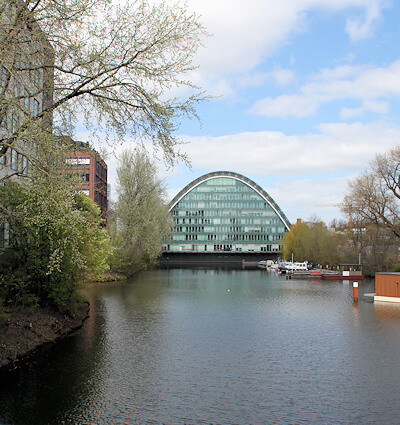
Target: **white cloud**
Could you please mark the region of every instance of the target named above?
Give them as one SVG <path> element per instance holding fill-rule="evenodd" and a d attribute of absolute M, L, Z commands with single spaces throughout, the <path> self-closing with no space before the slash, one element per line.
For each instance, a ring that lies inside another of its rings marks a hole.
<path fill-rule="evenodd" d="M 231 87 L 235 86 L 241 88 L 258 87 L 262 86 L 265 82 L 270 81 L 278 86 L 282 87 L 287 86 L 293 83 L 296 79 L 294 71 L 290 69 L 285 69 L 276 67 L 272 70 L 268 72 L 254 72 L 242 74 L 241 76 L 232 79 Z"/>
<path fill-rule="evenodd" d="M 340 100 L 351 99 L 361 101 L 363 106 L 354 111 L 354 115 L 367 111 L 372 111 L 378 113 L 387 113 L 389 104 L 378 100 L 383 98 L 388 100 L 400 98 L 400 59 L 385 67 L 377 67 L 343 66 L 331 69 L 324 69 L 318 74 L 311 77 L 309 82 L 300 88 L 299 93 L 290 95 L 286 94 L 273 98 L 269 97 L 256 102 L 250 112 L 266 116 L 286 118 L 290 116 L 299 117 L 306 117 L 315 114 L 319 107 L 324 103 Z M 344 109 L 344 115 L 351 116 L 352 112 Z"/>
<path fill-rule="evenodd" d="M 329 224 L 334 218 L 339 219 L 341 216 L 339 205 L 343 199 L 345 191 L 347 187 L 347 178 L 339 177 L 332 178 L 322 178 L 318 180 L 313 179 L 289 180 L 281 181 L 271 187 L 264 188 L 278 204 L 292 223 L 295 223 L 297 218 L 301 218 L 305 220 L 315 216 Z"/>
<path fill-rule="evenodd" d="M 281 95 L 275 98 L 268 97 L 258 101 L 254 104 L 250 111 L 252 113 L 269 117 L 287 118 L 291 116 L 302 118 L 314 115 L 319 107 L 319 100 L 311 96 L 289 95 Z"/>
<path fill-rule="evenodd" d="M 346 30 L 354 41 L 370 36 L 387 2 L 380 0 L 287 0 L 279 2 L 272 0 L 248 0 L 244 2 L 240 0 L 190 0 L 189 5 L 190 9 L 201 15 L 201 20 L 212 36 L 204 41 L 205 47 L 200 50 L 196 60 L 201 66 L 202 72 L 208 74 L 231 74 L 247 72 L 254 68 L 266 58 L 271 56 L 277 49 L 287 42 L 290 36 L 297 32 L 305 30 L 307 25 L 307 13 L 317 9 L 337 13 L 341 12 L 346 13 L 350 11 L 354 14 L 347 18 Z"/>
<path fill-rule="evenodd" d="M 202 0 L 192 0 L 189 7 L 201 14 L 201 20 L 212 35 L 212 37 L 206 39 L 204 48 L 200 50 L 196 60 L 201 66 L 201 70 L 207 74 L 243 73 L 253 69 L 276 50 L 298 26 L 301 19 L 301 10 L 288 4 L 289 2 L 273 2 L 254 0 L 243 2 L 239 0 L 220 0 L 216 1 Z"/>
<path fill-rule="evenodd" d="M 357 18 L 351 17 L 347 19 L 346 26 L 346 30 L 353 41 L 358 41 L 369 37 L 373 31 L 377 21 L 381 18 L 381 12 L 382 2 L 370 2 L 366 7 L 365 17 L 364 20 Z"/>
<path fill-rule="evenodd" d="M 194 167 L 209 170 L 234 170 L 245 175 L 274 176 L 307 176 L 360 170 L 366 166 L 376 152 L 383 152 L 397 144 L 400 139 L 400 127 L 390 127 L 380 123 L 366 124 L 354 123 L 356 124 L 324 124 L 319 126 L 319 132 L 300 135 L 286 135 L 281 132 L 272 132 L 268 131 L 243 133 L 218 137 L 187 137 L 183 138 L 190 143 L 185 147 Z"/>
<path fill-rule="evenodd" d="M 270 72 L 271 77 L 275 80 L 275 81 L 277 85 L 282 87 L 287 86 L 289 85 L 295 81 L 295 75 L 293 71 L 289 69 L 283 69 L 277 68 Z"/>
<path fill-rule="evenodd" d="M 373 101 L 365 101 L 360 108 L 342 108 L 340 114 L 343 119 L 347 119 L 361 116 L 367 112 L 372 112 L 380 114 L 386 114 L 389 112 L 390 106 L 389 102 Z"/>

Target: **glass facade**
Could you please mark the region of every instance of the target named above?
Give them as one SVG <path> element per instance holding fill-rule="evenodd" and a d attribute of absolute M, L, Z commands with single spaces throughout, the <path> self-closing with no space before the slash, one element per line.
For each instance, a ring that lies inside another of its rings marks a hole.
<path fill-rule="evenodd" d="M 280 252 L 284 234 L 290 229 L 290 223 L 280 209 L 272 199 L 264 190 L 249 179 L 236 173 L 224 172 L 215 172 L 201 177 L 184 188 L 174 199 L 170 205 L 170 209 L 174 223 L 170 238 L 163 246 L 163 250 L 169 252 Z"/>

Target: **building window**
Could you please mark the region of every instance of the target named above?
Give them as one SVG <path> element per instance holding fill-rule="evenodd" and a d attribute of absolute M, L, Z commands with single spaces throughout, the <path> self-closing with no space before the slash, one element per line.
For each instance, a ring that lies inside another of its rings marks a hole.
<path fill-rule="evenodd" d="M 27 110 L 30 110 L 30 97 L 29 93 L 25 88 L 24 95 L 24 105 Z"/>
<path fill-rule="evenodd" d="M 38 100 L 36 99 L 34 99 L 34 116 L 38 115 L 40 111 L 40 105 Z"/>
<path fill-rule="evenodd" d="M 21 68 L 22 62 L 21 55 L 20 53 L 16 53 L 15 58 L 15 67 L 19 70 Z"/>
<path fill-rule="evenodd" d="M 12 116 L 12 132 L 15 132 L 18 128 L 19 124 L 19 120 L 18 115 L 14 114 Z"/>
<path fill-rule="evenodd" d="M 26 176 L 28 175 L 29 163 L 28 158 L 27 158 L 24 156 L 22 156 L 22 172 L 24 176 Z"/>
<path fill-rule="evenodd" d="M 11 149 L 10 156 L 10 168 L 14 170 L 18 170 L 18 152 L 13 149 Z"/>
<path fill-rule="evenodd" d="M 39 71 L 34 71 L 33 78 L 34 83 L 39 84 L 40 82 L 40 75 Z"/>
<path fill-rule="evenodd" d="M 5 87 L 7 83 L 9 74 L 7 70 L 4 66 L 1 66 L 0 69 L 0 85 L 1 87 Z"/>
<path fill-rule="evenodd" d="M 6 106 L 4 105 L 2 105 L 0 112 L 1 116 L 0 121 L 0 126 L 4 128 L 8 127 L 7 126 L 7 119 Z"/>

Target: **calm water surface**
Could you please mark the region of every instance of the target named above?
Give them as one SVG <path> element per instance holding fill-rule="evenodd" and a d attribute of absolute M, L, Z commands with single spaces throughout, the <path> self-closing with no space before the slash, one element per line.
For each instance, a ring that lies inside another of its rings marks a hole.
<path fill-rule="evenodd" d="M 374 291 L 374 283 L 366 281 L 360 284 L 360 302 L 353 304 L 351 285 L 347 283 L 298 280 L 288 280 L 263 271 L 185 270 L 144 272 L 127 283 L 95 286 L 87 290 L 92 306 L 91 317 L 80 332 L 49 349 L 35 363 L 14 373 L 0 376 L 0 423 L 7 424 L 332 424 L 400 424 L 400 306 L 373 302 L 362 294 Z"/>

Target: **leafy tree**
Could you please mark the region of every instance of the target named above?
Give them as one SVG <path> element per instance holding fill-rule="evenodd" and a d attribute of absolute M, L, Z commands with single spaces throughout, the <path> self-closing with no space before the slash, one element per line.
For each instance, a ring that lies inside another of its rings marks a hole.
<path fill-rule="evenodd" d="M 124 151 L 120 157 L 117 172 L 117 189 L 118 199 L 116 205 L 116 226 L 114 268 L 129 274 L 147 267 L 155 262 L 160 254 L 163 238 L 169 234 L 172 224 L 171 216 L 165 201 L 165 189 L 162 182 L 157 176 L 157 170 L 155 164 L 149 158 L 146 152 L 142 149 L 136 149 L 135 151 L 129 150 Z"/>
<path fill-rule="evenodd" d="M 337 245 L 337 241 L 336 234 L 328 229 L 324 223 L 316 219 L 309 223 L 303 222 L 299 219 L 284 236 L 283 251 L 284 258 L 288 260 L 294 257 L 295 261 L 307 261 L 314 264 L 334 265 L 338 262 Z"/>
<path fill-rule="evenodd" d="M 285 259 L 289 260 L 292 258 L 292 254 L 296 261 L 311 261 L 306 256 L 306 250 L 304 244 L 306 240 L 306 235 L 310 230 L 307 224 L 298 219 L 296 224 L 292 225 L 289 232 L 284 235 L 284 241 L 282 249 L 282 252 Z"/>
<path fill-rule="evenodd" d="M 100 273 L 108 269 L 107 260 L 111 254 L 109 240 L 105 229 L 100 226 L 99 209 L 87 196 L 74 190 L 64 175 L 52 173 L 46 176 L 38 172 L 29 185 L 10 181 L 0 193 L 2 206 L 0 218 L 8 221 L 11 233 L 10 246 L 0 258 L 2 273 L 0 295 L 6 302 L 16 305 L 23 303 L 55 306 L 60 309 L 66 308 L 73 295 L 80 277 L 85 273 Z"/>

